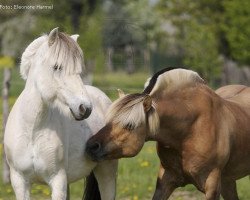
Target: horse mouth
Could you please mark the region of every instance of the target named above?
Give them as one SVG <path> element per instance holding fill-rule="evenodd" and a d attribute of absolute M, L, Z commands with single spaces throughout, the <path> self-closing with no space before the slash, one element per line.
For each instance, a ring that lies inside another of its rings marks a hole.
<path fill-rule="evenodd" d="M 87 154 L 90 159 L 95 162 L 99 162 L 105 160 L 105 159 L 107 155 L 107 153 L 95 154 L 94 154 L 90 152 L 86 151 Z"/>

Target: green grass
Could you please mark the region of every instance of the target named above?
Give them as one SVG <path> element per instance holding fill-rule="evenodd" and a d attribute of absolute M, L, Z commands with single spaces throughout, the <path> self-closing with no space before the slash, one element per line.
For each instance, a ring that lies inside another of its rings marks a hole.
<path fill-rule="evenodd" d="M 133 158 L 124 159 L 120 159 L 119 166 L 117 184 L 117 200 L 146 200 L 151 199 L 154 191 L 159 165 L 159 161 L 155 149 L 155 142 L 147 142 L 144 146 L 140 154 Z M 123 89 L 127 93 L 138 92 L 142 91 L 144 83 L 149 75 L 147 72 L 141 73 L 137 73 L 130 75 L 120 72 L 109 74 L 98 74 L 94 76 L 93 84 L 102 90 L 113 100 L 117 98 L 117 88 Z M 12 105 L 24 86 L 24 81 L 21 80 L 17 70 L 13 70 L 10 104 Z M 45 200 L 50 199 L 50 191 L 47 186 L 34 184 L 31 191 L 33 200 Z M 178 200 L 185 200 L 189 199 L 187 195 L 182 193 L 187 190 L 192 197 L 196 197 L 196 199 L 205 199 L 192 185 L 189 185 L 184 188 L 178 189 L 176 195 L 171 199 Z M 3 185 L 1 178 L 2 167 L 0 159 L 0 200 L 15 200 L 12 188 L 10 185 Z M 247 177 L 238 181 L 238 191 L 241 200 L 246 200 L 250 199 L 250 192 L 249 188 L 250 184 L 248 176 Z M 71 184 L 71 200 L 80 200 L 82 196 L 84 181 L 78 181 L 78 182 Z M 0 144 L 0 155 L 2 158 L 2 147 Z M 0 73 L 0 80 L 2 83 L 2 73 Z M 0 117 L 2 117 L 2 107 L 0 107 L 1 114 Z M 2 138 L 1 133 L 0 138 Z"/>

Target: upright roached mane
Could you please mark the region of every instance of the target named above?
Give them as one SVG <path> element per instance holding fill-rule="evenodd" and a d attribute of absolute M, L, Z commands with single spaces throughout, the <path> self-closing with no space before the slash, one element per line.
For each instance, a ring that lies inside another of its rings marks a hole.
<path fill-rule="evenodd" d="M 187 84 L 191 84 L 204 83 L 203 79 L 194 71 L 183 69 L 167 68 L 162 70 L 156 74 L 149 80 L 147 85 L 142 93 L 130 94 L 123 97 L 115 101 L 109 109 L 107 115 L 107 122 L 112 122 L 120 125 L 124 128 L 129 127 L 132 129 L 138 128 L 142 124 L 148 123 L 150 133 L 154 134 L 158 131 L 159 127 L 159 117 L 156 111 L 156 106 L 154 102 L 152 102 L 152 106 L 150 110 L 145 114 L 143 103 L 144 99 L 149 95 L 151 96 L 160 90 L 172 90 L 177 89 Z"/>
<path fill-rule="evenodd" d="M 49 47 L 48 40 L 48 35 L 44 35 L 40 37 L 31 43 L 25 50 L 22 56 L 21 61 L 20 72 L 23 79 L 27 79 L 32 60 L 34 57 L 38 49 L 41 45 L 47 45 L 46 47 L 44 61 L 48 63 L 51 63 L 52 67 L 55 65 L 59 66 L 65 74 L 75 74 L 80 73 L 82 72 L 82 68 L 84 65 L 83 58 L 83 54 L 81 49 L 77 43 L 71 37 L 64 33 L 60 32 L 58 32 L 58 38 L 56 38 L 55 42 L 50 46 Z"/>
<path fill-rule="evenodd" d="M 178 89 L 183 86 L 185 86 L 188 84 L 190 84 L 205 83 L 203 79 L 195 72 L 191 70 L 184 69 L 178 68 L 179 69 L 171 68 L 167 68 L 162 70 L 157 73 L 145 84 L 146 86 L 143 92 L 152 95 L 158 91 L 161 90 L 169 90 L 167 91 L 173 90 L 171 91 Z"/>

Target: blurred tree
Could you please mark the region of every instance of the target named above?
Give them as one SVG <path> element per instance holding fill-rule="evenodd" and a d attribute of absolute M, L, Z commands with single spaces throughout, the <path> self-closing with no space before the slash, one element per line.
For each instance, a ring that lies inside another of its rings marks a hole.
<path fill-rule="evenodd" d="M 171 37 L 175 44 L 175 49 L 178 49 L 179 55 L 182 55 L 183 59 L 183 63 L 192 67 L 208 79 L 214 79 L 221 74 L 222 68 L 226 67 L 225 63 L 229 63 L 225 60 L 229 58 L 241 64 L 250 64 L 250 44 L 249 39 L 250 30 L 248 25 L 250 22 L 250 18 L 249 1 L 227 0 L 218 1 L 216 0 L 201 0 L 197 1 L 189 0 L 171 0 L 167 1 L 161 0 L 158 4 L 158 10 L 167 21 L 170 22 L 175 29 L 175 33 L 167 38 Z"/>
<path fill-rule="evenodd" d="M 81 24 L 80 31 L 82 34 L 80 38 L 79 36 L 79 42 L 82 46 L 84 52 L 84 56 L 86 61 L 86 69 L 92 73 L 95 71 L 95 72 L 99 72 L 103 73 L 104 71 L 105 56 L 104 55 L 102 36 L 103 20 L 104 16 L 103 15 L 102 9 L 99 7 L 100 8 L 96 8 L 96 12 L 92 13 L 92 15 L 88 16 L 82 16 L 81 20 Z M 88 77 L 90 83 L 91 81 L 92 83 L 92 78 L 90 74 Z"/>
<path fill-rule="evenodd" d="M 176 48 L 183 59 L 183 63 L 188 66 L 200 73 L 204 77 L 209 81 L 213 80 L 219 76 L 221 71 L 222 62 L 221 62 L 219 49 L 220 45 L 220 40 L 218 36 L 220 31 L 220 26 L 221 14 L 222 10 L 220 1 L 210 0 L 207 1 L 203 0 L 196 1 L 188 0 L 184 1 L 178 0 L 170 0 L 169 2 L 161 1 L 159 5 L 159 9 L 163 16 L 169 21 L 175 29 L 175 33 L 170 37 L 173 37 L 177 46 Z"/>
<path fill-rule="evenodd" d="M 3 71 L 4 77 L 3 75 L 2 92 L 2 102 L 3 102 L 2 106 L 3 106 L 2 126 L 3 136 L 4 134 L 6 125 L 9 112 L 9 105 L 8 101 L 9 97 L 9 93 L 11 77 L 11 68 L 13 68 L 15 63 L 12 57 L 8 57 L 6 56 L 0 58 L 0 70 Z M 3 155 L 2 162 L 3 160 L 2 175 L 3 183 L 9 183 L 10 181 L 10 174 L 8 165 L 5 157 L 5 153 L 3 153 Z"/>
<path fill-rule="evenodd" d="M 215 78 L 219 78 L 221 70 L 221 60 L 219 57 L 218 47 L 218 43 L 215 32 L 211 26 L 205 25 L 201 25 L 194 21 L 193 20 L 188 28 L 187 26 L 186 31 L 183 43 L 184 53 L 185 57 L 183 62 L 185 66 L 190 66 L 195 70 L 200 73 L 201 76 L 206 78 L 209 82 Z"/>
<path fill-rule="evenodd" d="M 144 65 L 149 66 L 149 61 L 150 57 L 149 52 L 151 45 L 152 41 L 156 39 L 157 32 L 162 30 L 158 27 L 160 27 L 160 17 L 157 13 L 152 11 L 154 7 L 149 0 L 139 0 L 137 1 L 107 1 L 105 5 L 105 10 L 107 14 L 107 18 L 105 22 L 103 33 L 104 46 L 107 50 L 107 55 L 110 56 L 110 52 L 116 53 L 121 50 L 123 50 L 125 56 L 126 69 L 128 73 L 132 73 L 135 69 L 135 61 L 136 53 L 140 53 L 144 55 Z M 110 57 L 106 60 L 112 60 Z M 110 65 L 113 66 L 112 62 Z"/>
<path fill-rule="evenodd" d="M 250 42 L 249 38 L 250 34 L 250 1 L 240 0 L 225 0 L 223 1 L 224 13 L 224 20 L 222 26 L 223 29 L 225 33 L 225 36 L 228 42 L 229 46 L 230 57 L 235 60 L 241 63 L 241 64 L 245 64 L 250 65 Z"/>

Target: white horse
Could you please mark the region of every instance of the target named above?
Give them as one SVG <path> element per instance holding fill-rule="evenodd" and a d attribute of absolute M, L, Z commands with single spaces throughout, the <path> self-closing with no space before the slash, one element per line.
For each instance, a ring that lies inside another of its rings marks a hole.
<path fill-rule="evenodd" d="M 69 36 L 60 32 L 55 28 L 47 35 L 43 35 L 32 42 L 26 49 L 22 56 L 20 71 L 23 78 L 26 79 L 26 84 L 24 89 L 14 105 L 8 119 L 4 140 L 4 146 L 11 173 L 11 182 L 16 195 L 16 200 L 30 200 L 30 194 L 29 190 L 32 182 L 43 182 L 48 184 L 52 190 L 52 200 L 65 200 L 67 195 L 67 184 L 78 180 L 89 175 L 93 171 L 98 183 L 101 199 L 106 200 L 113 200 L 115 196 L 117 161 L 111 161 L 99 163 L 92 162 L 85 154 L 85 147 L 86 141 L 104 125 L 104 115 L 111 102 L 106 95 L 95 87 L 84 85 L 81 77 L 82 73 L 83 57 L 82 52 L 76 41 L 77 35 Z"/>

